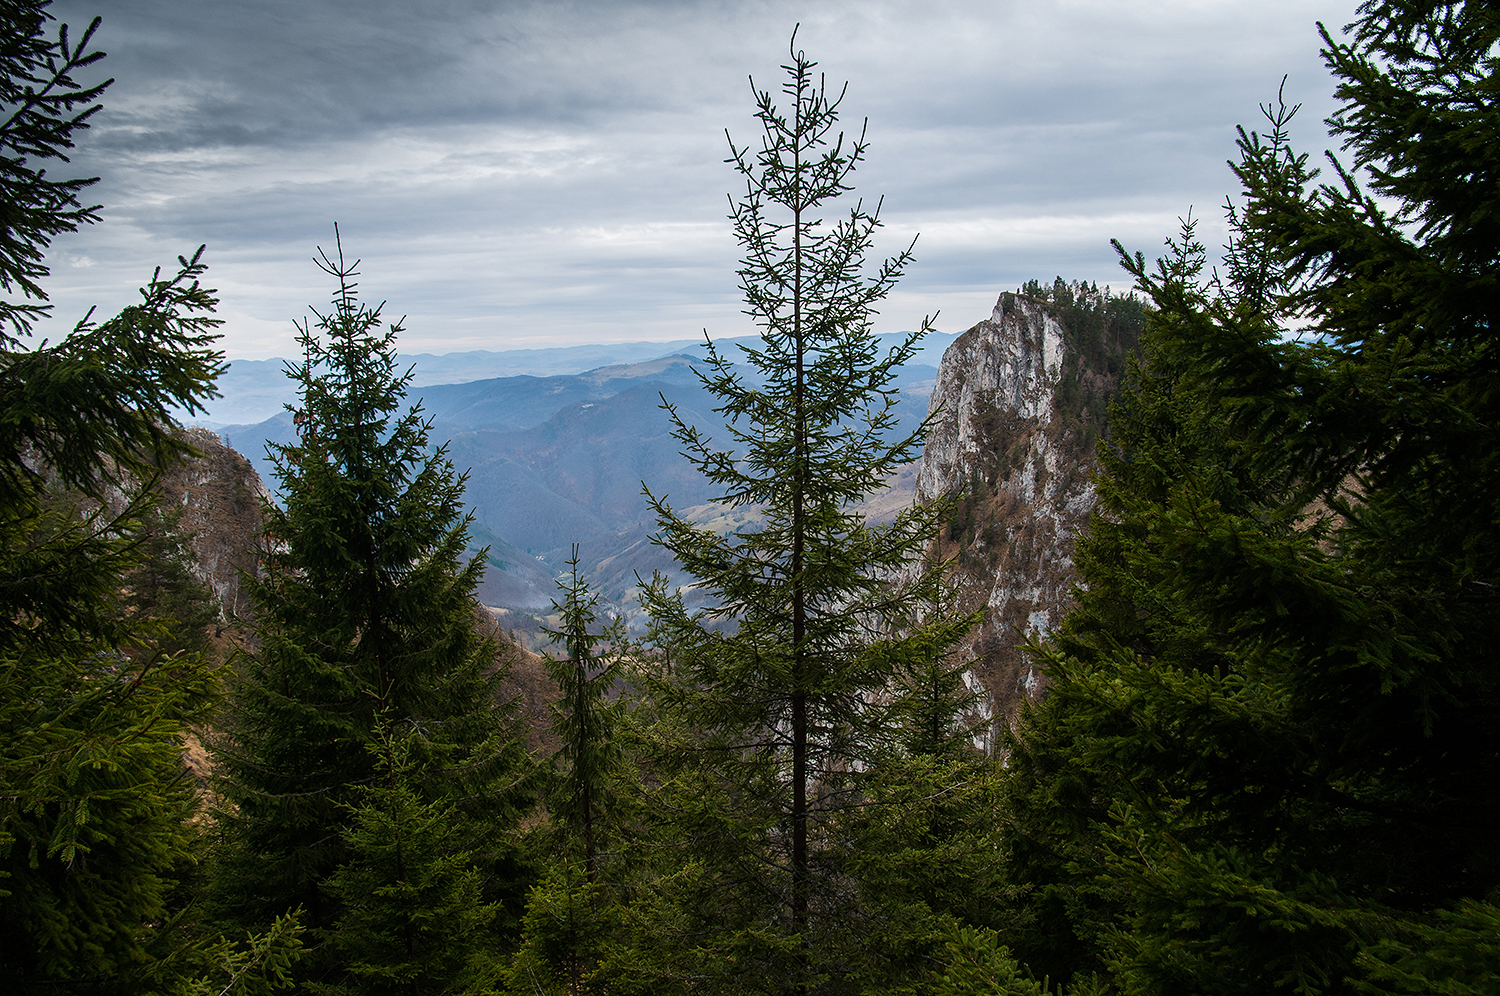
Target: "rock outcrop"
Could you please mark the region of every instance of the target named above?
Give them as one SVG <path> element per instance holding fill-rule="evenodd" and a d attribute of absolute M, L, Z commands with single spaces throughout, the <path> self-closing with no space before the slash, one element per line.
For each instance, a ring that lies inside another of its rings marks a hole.
<path fill-rule="evenodd" d="M 1077 580 L 1073 562 L 1075 541 L 1094 505 L 1095 450 L 1107 404 L 1140 331 L 1141 310 L 1134 298 L 1115 298 L 1083 286 L 1058 283 L 1052 288 L 1027 287 L 1051 298 L 1002 293 L 991 316 L 962 335 L 943 355 L 930 405 L 941 416 L 929 434 L 917 473 L 918 497 L 956 496 L 954 513 L 937 542 L 937 554 L 953 560 L 963 610 L 986 609 L 986 619 L 961 649 L 971 657 L 971 681 L 986 692 L 995 718 L 1012 722 L 1023 698 L 1040 695 L 1047 681 L 1019 650 L 1026 640 L 1057 625 L 1067 610 Z"/>
<path fill-rule="evenodd" d="M 178 525 L 191 552 L 193 573 L 211 592 L 219 607 L 222 622 L 249 616 L 249 601 L 241 586 L 241 572 L 254 575 L 258 567 L 258 543 L 263 521 L 261 498 L 270 496 L 255 468 L 247 458 L 224 444 L 216 433 L 195 426 L 182 431 L 201 456 L 182 461 L 165 471 L 159 482 L 164 506 L 182 510 Z"/>

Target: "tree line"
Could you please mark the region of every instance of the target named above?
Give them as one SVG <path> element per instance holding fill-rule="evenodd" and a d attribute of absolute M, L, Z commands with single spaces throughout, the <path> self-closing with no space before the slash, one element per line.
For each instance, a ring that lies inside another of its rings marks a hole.
<path fill-rule="evenodd" d="M 1288 142 L 1294 107 L 1267 105 L 1267 131 L 1241 130 L 1223 267 L 1212 270 L 1190 219 L 1155 265 L 1116 246 L 1147 307 L 1147 328 L 1100 440 L 1099 507 L 1080 542 L 1077 608 L 1032 647 L 1051 685 L 989 756 L 956 642 L 978 620 L 960 613 L 931 546 L 958 495 L 871 527 L 851 509 L 920 449 L 922 432 L 892 441 L 895 372 L 930 324 L 882 354 L 870 329 L 913 250 L 867 266 L 880 214 L 845 199 L 868 142 L 839 130 L 842 100 L 794 45 L 778 90 L 754 88 L 760 141 L 730 149 L 745 190 L 731 202 L 746 309 L 763 331 L 759 345 L 701 366 L 729 435 L 716 441 L 663 405 L 686 454 L 733 505 L 760 509 L 759 524 L 728 534 L 696 526 L 652 493 L 661 542 L 696 581 L 691 601 L 661 578 L 641 580 L 649 631 L 631 636 L 603 610 L 573 558 L 555 600 L 552 753 L 528 752 L 496 647 L 474 615 L 483 556 L 469 558 L 463 476 L 434 441 L 394 353 L 401 326 L 362 302 L 340 238 L 316 260 L 335 287 L 330 305 L 299 326 L 297 439 L 274 452 L 282 504 L 267 506 L 250 644 L 221 664 L 198 639 L 152 482 L 163 466 L 192 455 L 174 419 L 201 409 L 223 364 L 199 249 L 119 315 L 33 347 L 50 239 L 99 217 L 81 198 L 92 181 L 50 178 L 109 86 L 76 80 L 103 56 L 49 24 L 45 1 L 10 0 L 4 16 L 0 375 L 0 979 L 11 992 L 415 994 L 556 993 L 1486 993 L 1500 981 L 1500 836 L 1495 595 L 1497 481 L 1495 12 L 1486 4 L 1365 3 L 1346 41 L 1322 34 L 1343 107 L 1331 121 L 1353 160 L 1330 159 L 1327 183 Z M 213 778 L 202 790 L 185 775 L 183 743 L 195 731 L 208 738 Z"/>

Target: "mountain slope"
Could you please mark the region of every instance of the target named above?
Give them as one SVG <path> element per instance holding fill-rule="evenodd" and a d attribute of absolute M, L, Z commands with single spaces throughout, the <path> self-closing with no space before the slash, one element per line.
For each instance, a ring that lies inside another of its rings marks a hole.
<path fill-rule="evenodd" d="M 686 417 L 701 425 L 714 419 L 709 400 L 699 387 L 651 381 L 599 401 L 568 405 L 539 426 L 512 432 L 489 430 L 455 434 L 450 444 L 456 465 L 471 467 L 468 496 L 481 522 L 519 547 L 538 554 L 558 553 L 576 542 L 589 546 L 623 531 L 646 529 L 650 517 L 642 491 L 643 481 L 678 504 L 697 505 L 709 499 L 708 485 L 679 453 L 680 446 L 670 434 L 670 424 L 659 409 L 662 394 L 679 406 Z"/>

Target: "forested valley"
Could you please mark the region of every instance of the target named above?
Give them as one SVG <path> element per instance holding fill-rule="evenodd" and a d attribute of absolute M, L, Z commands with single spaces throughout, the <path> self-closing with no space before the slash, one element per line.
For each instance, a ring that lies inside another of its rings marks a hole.
<path fill-rule="evenodd" d="M 644 626 L 632 628 L 602 601 L 576 552 L 555 594 L 543 702 L 522 702 L 510 669 L 525 660 L 475 600 L 487 560 L 473 554 L 463 472 L 413 399 L 395 348 L 404 329 L 362 298 L 357 261 L 338 234 L 317 253 L 332 299 L 298 327 L 296 439 L 271 447 L 277 501 L 251 495 L 263 525 L 229 608 L 204 583 L 165 480 L 204 444 L 183 427 L 213 394 L 224 361 L 201 249 L 151 273 L 133 306 L 38 343 L 52 239 L 100 219 L 86 179 L 57 179 L 108 90 L 90 28 L 69 34 L 38 0 L 0 2 L 0 600 L 0 992 L 34 994 L 933 994 L 1491 994 L 1500 992 L 1500 271 L 1500 4 L 1368 0 L 1345 35 L 1321 34 L 1341 108 L 1329 122 L 1344 148 L 1319 166 L 1290 144 L 1295 107 L 1269 102 L 1262 125 L 1240 128 L 1223 261 L 1214 266 L 1189 214 L 1159 260 L 1114 243 L 1135 290 L 1123 298 L 1067 281 L 1031 282 L 1000 301 L 1061 329 L 1060 417 L 1046 430 L 978 408 L 1004 443 L 921 499 L 876 519 L 860 506 L 922 452 L 929 428 L 897 422 L 898 374 L 929 324 L 887 349 L 873 335 L 876 312 L 913 261 L 913 248 L 872 261 L 880 201 L 846 198 L 868 150 L 864 129 L 841 131 L 843 95 L 794 44 L 776 84 L 753 92 L 761 134 L 730 149 L 743 304 L 763 333 L 753 349 L 706 348 L 697 375 L 725 421 L 711 432 L 664 399 L 659 416 L 726 509 L 754 512 L 736 529 L 695 522 L 645 480 L 659 545 L 691 584 L 660 574 L 639 579 Z M 1020 570 L 1061 541 L 1078 574 L 1069 609 L 1004 654 L 1003 682 L 1034 690 L 1001 703 L 975 679 L 976 661 L 1025 624 L 974 595 L 964 572 Z M 1007 532 L 1005 482 L 1052 476 L 1063 453 L 1094 472 L 1045 485 L 1087 515 L 1049 537 Z"/>

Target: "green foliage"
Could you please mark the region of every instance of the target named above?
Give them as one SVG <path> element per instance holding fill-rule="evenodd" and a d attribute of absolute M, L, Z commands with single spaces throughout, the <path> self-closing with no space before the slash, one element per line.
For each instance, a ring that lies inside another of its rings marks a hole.
<path fill-rule="evenodd" d="M 1495 654 L 1500 469 L 1497 400 L 1494 189 L 1469 178 L 1494 176 L 1493 14 L 1474 5 L 1365 3 L 1350 45 L 1325 39 L 1345 107 L 1334 119 L 1383 202 L 1368 196 L 1335 159 L 1336 184 L 1320 185 L 1286 137 L 1294 107 L 1268 107 L 1269 134 L 1240 131 L 1237 171 L 1247 198 L 1229 209 L 1233 238 L 1222 279 L 1207 277 L 1190 221 L 1153 272 L 1139 255 L 1124 260 L 1153 307 L 1141 365 L 1116 411 L 1099 491 L 1102 506 L 1078 552 L 1087 590 L 1055 639 L 1039 651 L 1051 678 L 1050 698 L 1030 712 L 1012 747 L 1008 860 L 1025 889 L 1031 926 L 1016 944 L 1031 965 L 1059 975 L 1104 968 L 1127 993 L 1478 991 L 1493 961 L 1483 912 L 1500 884 L 1500 742 Z"/>
<path fill-rule="evenodd" d="M 614 979 L 617 973 L 629 976 L 621 964 L 601 965 L 612 937 L 617 936 L 619 910 L 611 905 L 605 889 L 593 880 L 591 870 L 565 851 L 531 890 L 523 920 L 522 944 L 505 972 L 511 993 L 580 995 L 585 993 L 620 991 L 623 987 Z M 635 983 L 642 982 L 637 971 Z"/>
<path fill-rule="evenodd" d="M 1009 893 L 1005 867 L 997 858 L 1001 826 L 999 766 L 993 761 L 973 754 L 966 758 L 895 754 L 885 759 L 862 780 L 862 804 L 839 816 L 835 838 L 842 844 L 832 856 L 846 878 L 847 897 L 842 908 L 847 930 L 862 936 L 861 957 L 852 967 L 852 989 L 864 993 L 927 993 L 945 970 L 941 953 L 947 933 L 959 925 L 1005 929 L 1011 926 L 1001 899 Z"/>
<path fill-rule="evenodd" d="M 1357 984 L 1358 991 L 1403 996 L 1429 993 L 1438 996 L 1480 996 L 1500 990 L 1500 911 L 1493 904 L 1463 900 L 1455 910 L 1441 910 L 1424 922 L 1407 923 L 1362 951 L 1357 962 L 1369 974 Z"/>
<path fill-rule="evenodd" d="M 277 918 L 262 934 L 248 934 L 243 944 L 221 937 L 195 952 L 192 974 L 186 977 L 148 977 L 136 991 L 174 993 L 184 996 L 225 996 L 231 992 L 243 996 L 267 996 L 291 985 L 294 967 L 302 952 L 301 936 L 303 929 L 295 913 Z"/>
<path fill-rule="evenodd" d="M 94 978 L 109 980 L 148 959 L 149 924 L 166 916 L 177 865 L 191 854 L 197 839 L 189 824 L 197 809 L 196 794 L 181 765 L 182 736 L 204 713 L 213 683 L 201 658 L 163 658 L 152 653 L 132 662 L 96 636 L 54 630 L 8 641 L 0 651 L 0 775 L 6 788 L 0 806 L 0 978 L 9 987 Z"/>
<path fill-rule="evenodd" d="M 1145 304 L 1133 293 L 1119 298 L 1090 284 L 1068 283 L 1058 276 L 1050 287 L 1032 279 L 1022 286 L 1017 293 L 1048 302 L 1062 329 L 1064 345 L 1063 359 L 1053 403 L 1063 422 L 1072 432 L 1072 452 L 1080 456 L 1088 454 L 1107 431 L 1109 406 L 1126 370 L 1128 357 L 1137 349 L 1145 321 Z"/>
<path fill-rule="evenodd" d="M 141 563 L 125 576 L 124 611 L 135 619 L 155 621 L 166 630 L 157 641 L 158 651 L 168 654 L 187 652 L 204 655 L 209 649 L 208 627 L 217 619 L 218 610 L 208 589 L 192 575 L 186 538 L 180 531 L 181 509 L 158 505 L 147 512 L 142 522 Z"/>
<path fill-rule="evenodd" d="M 626 642 L 623 617 L 595 633 L 599 601 L 579 574 L 577 546 L 568 564 L 572 572 L 557 579 L 563 598 L 552 602 L 560 628 L 544 630 L 554 643 L 566 647 L 567 658 L 543 658 L 562 694 L 553 707 L 552 731 L 558 740 L 554 776 L 546 798 L 552 826 L 542 837 L 551 859 L 550 869 L 529 893 L 519 949 L 507 971 L 513 991 L 584 993 L 609 987 L 601 960 L 611 945 L 620 943 L 620 911 L 615 905 L 628 887 L 621 869 L 640 862 L 617 852 L 618 830 L 633 784 L 624 748 L 624 723 L 628 719 L 624 699 L 607 700 L 620 677 L 617 667 Z"/>
<path fill-rule="evenodd" d="M 56 491 L 76 491 L 101 503 L 111 491 L 136 492 L 159 468 L 195 452 L 176 432 L 175 413 L 199 411 L 222 367 L 221 355 L 210 348 L 218 321 L 210 316 L 217 299 L 197 282 L 204 269 L 200 251 L 171 278 L 161 280 L 159 272 L 141 292 L 142 301 L 96 327 L 85 321 L 59 343 L 26 351 L 5 349 L 0 359 L 0 501 L 8 560 L 0 576 L 0 598 L 12 610 L 0 617 L 0 627 L 15 637 L 32 617 L 48 626 L 74 626 L 102 635 L 111 627 L 118 578 L 134 555 L 129 542 L 120 541 L 146 506 L 133 507 L 113 525 L 109 513 L 86 508 L 82 525 L 70 511 L 48 511 L 71 500 Z"/>
<path fill-rule="evenodd" d="M 330 996 L 396 994 L 461 994 L 483 992 L 496 978 L 493 926 L 498 907 L 482 899 L 482 858 L 473 847 L 480 838 L 450 799 L 424 800 L 415 761 L 419 734 L 410 729 L 398 734 L 381 725 L 369 749 L 375 757 L 378 782 L 358 789 L 350 806 L 352 821 L 343 831 L 348 860 L 326 881 L 326 889 L 347 909 L 332 940 L 350 978 L 342 984 L 314 986 L 312 991 Z"/>
<path fill-rule="evenodd" d="M 291 374 L 300 382 L 299 441 L 277 448 L 276 459 L 284 507 L 268 506 L 262 576 L 251 583 L 259 648 L 242 660 L 222 736 L 214 746 L 224 804 L 217 816 L 221 840 L 212 883 L 216 907 L 227 921 L 254 927 L 300 905 L 315 946 L 310 981 L 343 986 L 348 965 L 337 947 L 327 943 L 358 910 L 327 884 L 337 871 L 345 884 L 383 873 L 364 787 L 380 778 L 378 729 L 410 729 L 406 798 L 416 820 L 454 819 L 462 828 L 452 846 L 475 855 L 486 903 L 501 902 L 518 911 L 523 888 L 515 844 L 504 836 L 530 804 L 529 762 L 517 737 L 511 708 L 495 702 L 499 673 L 492 644 L 476 634 L 474 593 L 484 556 L 464 562 L 468 521 L 463 510 L 464 478 L 455 472 L 442 447 L 431 449 L 419 406 L 400 414 L 410 376 L 395 373 L 396 324 L 382 331 L 379 312 L 358 304 L 351 266 L 340 255 L 321 264 L 339 283 L 332 310 L 300 328 L 304 360 Z M 364 954 L 356 974 L 371 980 L 380 974 Z M 389 967 L 402 962 L 399 950 L 390 952 Z"/>
<path fill-rule="evenodd" d="M 974 738 L 989 724 L 976 710 L 982 695 L 970 687 L 966 678 L 967 663 L 946 646 L 934 642 L 947 634 L 928 632 L 913 638 L 893 642 L 888 652 L 893 662 L 891 688 L 894 700 L 885 724 L 888 731 L 895 734 L 894 746 L 903 754 L 944 759 L 972 760 L 975 754 Z"/>
<path fill-rule="evenodd" d="M 546 657 L 547 669 L 562 691 L 561 699 L 555 706 L 552 728 L 560 743 L 556 761 L 560 769 L 558 785 L 549 795 L 549 810 L 566 833 L 565 847 L 580 847 L 589 882 L 598 881 L 599 851 L 608 845 L 610 816 L 615 808 L 616 781 L 621 773 L 622 757 L 617 731 L 624 708 L 623 701 L 608 702 L 606 697 L 618 676 L 609 658 L 595 650 L 601 642 L 611 645 L 617 654 L 625 641 L 623 616 L 599 633 L 591 632 L 597 620 L 598 596 L 592 594 L 578 572 L 578 553 L 576 545 L 569 563 L 571 580 L 557 582 L 565 594 L 562 602 L 553 601 L 553 608 L 560 618 L 560 630 L 544 629 L 554 644 L 563 643 L 569 656 L 564 660 Z"/>
<path fill-rule="evenodd" d="M 996 901 L 1010 892 L 1004 864 L 996 859 L 1002 821 L 999 766 L 975 746 L 991 722 L 978 708 L 980 696 L 968 686 L 967 661 L 944 643 L 952 634 L 933 632 L 893 641 L 885 652 L 894 664 L 887 690 L 892 699 L 883 720 L 888 740 L 884 751 L 858 778 L 859 804 L 836 816 L 830 860 L 844 878 L 849 897 L 841 910 L 849 929 L 862 937 L 860 956 L 850 972 L 854 988 L 861 993 L 918 993 L 931 991 L 945 964 L 938 955 L 949 931 L 961 926 L 1009 928 L 1006 907 Z"/>
<path fill-rule="evenodd" d="M 664 708 L 682 719 L 661 736 L 666 767 L 657 804 L 699 874 L 673 918 L 689 932 L 669 943 L 696 946 L 710 964 L 708 985 L 752 992 L 840 984 L 859 948 L 830 836 L 836 814 L 859 802 L 855 773 L 877 760 L 887 739 L 881 710 L 872 707 L 914 644 L 926 652 L 952 644 L 971 621 L 922 616 L 940 598 L 941 574 L 918 565 L 940 514 L 928 505 L 905 511 L 890 525 L 871 528 L 851 506 L 881 487 L 890 470 L 914 456 L 921 433 L 891 443 L 896 368 L 911 356 L 920 331 L 882 357 L 870 329 L 875 310 L 911 260 L 910 248 L 866 273 L 865 258 L 880 220 L 857 203 L 842 220 L 826 226 L 819 214 L 841 195 L 867 148 L 863 135 L 850 143 L 836 130 L 841 96 L 830 95 L 812 74 L 814 64 L 794 49 L 782 91 L 790 106 L 778 109 L 770 91 L 754 90 L 763 136 L 759 152 L 730 146 L 747 191 L 731 212 L 744 254 L 740 275 L 747 311 L 763 330 L 758 348 L 741 348 L 755 385 L 709 343 L 707 369 L 699 375 L 728 420 L 731 449 L 720 449 L 668 407 L 687 455 L 721 491 L 725 505 L 759 510 L 759 528 L 721 536 L 677 516 L 663 498 L 652 497 L 665 544 L 710 602 L 694 613 L 659 580 L 643 597 L 669 663 L 650 686 Z M 903 590 L 891 580 L 909 569 L 915 578 Z"/>
<path fill-rule="evenodd" d="M 197 799 L 182 762 L 183 738 L 211 705 L 216 683 L 201 656 L 172 645 L 162 623 L 120 609 L 120 591 L 146 558 L 141 544 L 155 505 L 148 486 L 155 468 L 193 452 L 176 434 L 174 411 L 199 411 L 222 364 L 212 345 L 214 296 L 196 282 L 204 267 L 196 255 L 172 277 L 153 276 L 139 303 L 97 326 L 86 319 L 56 344 L 23 349 L 20 340 L 46 311 L 44 252 L 51 238 L 98 218 L 76 196 L 94 180 L 50 180 L 43 167 L 63 158 L 107 83 L 83 87 L 70 75 L 103 57 L 87 51 L 93 25 L 74 46 L 63 28 L 49 41 L 45 3 L 0 4 L 0 286 L 24 299 L 0 302 L 0 787 L 0 985 L 8 991 L 87 985 L 93 991 L 187 991 L 203 977 L 217 939 L 193 935 L 178 889 L 195 855 Z"/>
<path fill-rule="evenodd" d="M 1025 975 L 1006 947 L 1000 944 L 998 936 L 993 930 L 951 927 L 943 940 L 946 959 L 945 969 L 933 991 L 937 996 L 1046 996 L 1046 988 Z"/>
<path fill-rule="evenodd" d="M 49 271 L 44 259 L 52 238 L 98 220 L 99 206 L 83 206 L 77 196 L 99 178 L 61 180 L 49 179 L 38 161 L 68 161 L 64 151 L 74 147 L 73 132 L 88 128 L 88 119 L 102 107 L 96 102 L 113 80 L 82 87 L 71 75 L 100 61 L 105 53 L 87 51 L 101 18 L 95 18 L 75 45 L 69 42 L 67 25 L 61 25 L 55 42 L 44 33 L 52 17 L 45 11 L 51 0 L 8 0 L 0 5 L 0 151 L 0 289 L 9 294 L 18 289 L 27 302 L 0 301 L 0 348 L 13 348 L 17 336 L 29 334 L 34 321 L 45 314 L 47 295 L 39 282 Z"/>

